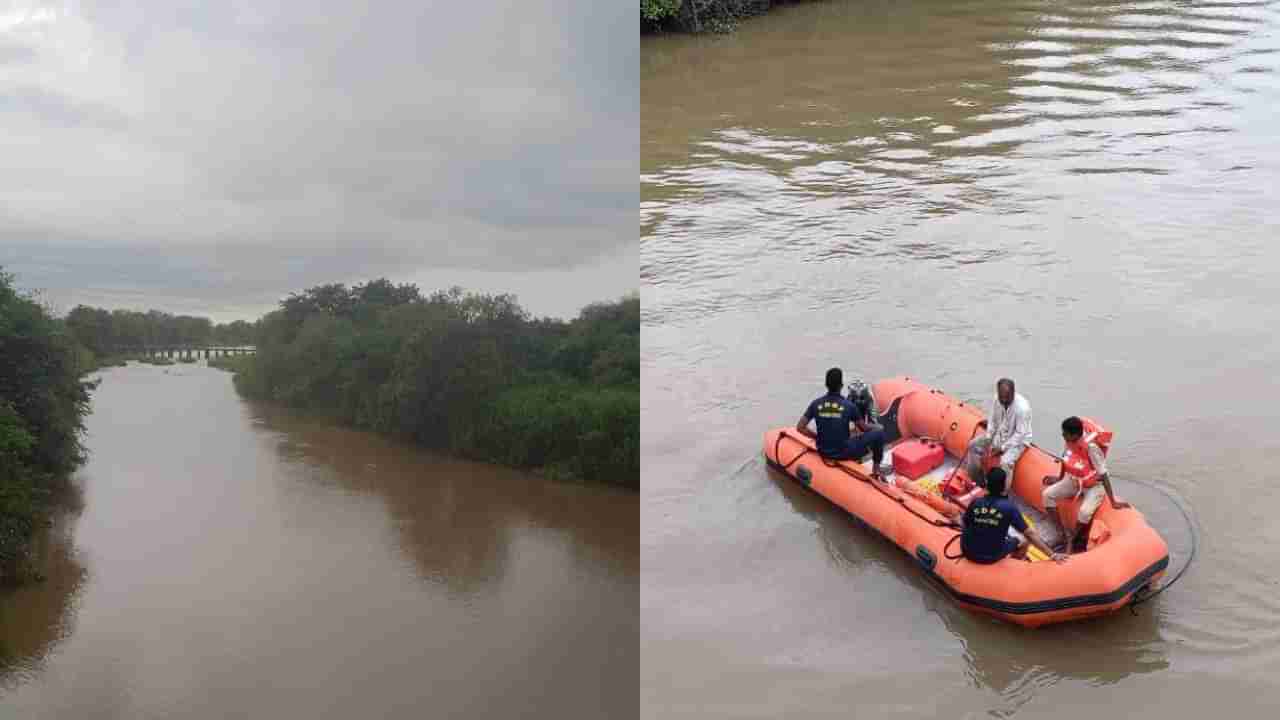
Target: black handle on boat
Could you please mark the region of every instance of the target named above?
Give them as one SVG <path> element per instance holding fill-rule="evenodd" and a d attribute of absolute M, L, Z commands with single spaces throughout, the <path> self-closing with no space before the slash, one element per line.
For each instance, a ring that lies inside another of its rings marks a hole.
<path fill-rule="evenodd" d="M 958 561 L 964 557 L 963 552 L 955 556 L 952 556 L 948 554 L 949 549 L 955 542 L 961 538 L 961 534 L 957 534 L 950 540 L 946 544 L 943 549 L 943 556 L 947 559 Z"/>
<path fill-rule="evenodd" d="M 779 432 L 775 442 L 775 462 L 781 466 L 784 471 L 789 469 L 791 465 L 810 451 L 809 448 L 802 446 L 802 451 L 784 465 L 781 460 L 780 449 L 781 440 L 785 437 L 791 437 L 785 428 Z M 795 437 L 790 439 L 796 440 Z"/>

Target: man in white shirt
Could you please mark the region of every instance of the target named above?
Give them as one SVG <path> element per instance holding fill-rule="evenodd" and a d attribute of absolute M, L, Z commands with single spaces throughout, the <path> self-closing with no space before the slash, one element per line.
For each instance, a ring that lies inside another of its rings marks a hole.
<path fill-rule="evenodd" d="M 996 383 L 996 397 L 992 403 L 989 419 L 984 422 L 987 432 L 985 437 L 991 454 L 999 459 L 999 465 L 1005 472 L 1011 488 L 1013 484 L 1014 467 L 1025 450 L 1032 443 L 1032 416 L 1030 404 L 1025 397 L 1015 391 L 1014 380 L 1002 377 Z"/>

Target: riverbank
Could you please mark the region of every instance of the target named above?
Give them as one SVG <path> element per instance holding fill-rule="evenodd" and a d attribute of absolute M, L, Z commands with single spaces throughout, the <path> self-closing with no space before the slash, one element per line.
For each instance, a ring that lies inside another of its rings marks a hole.
<path fill-rule="evenodd" d="M 136 355 L 115 355 L 102 358 L 92 358 L 84 367 L 81 373 L 86 374 L 112 367 L 125 367 L 130 362 L 161 366 L 173 365 L 179 362 L 195 362 L 195 358 L 181 358 L 177 360 L 165 357 L 156 356 Z"/>
<path fill-rule="evenodd" d="M 236 389 L 247 398 L 282 405 L 353 428 L 375 432 L 460 458 L 495 463 L 556 479 L 639 489 L 639 297 L 587 306 L 572 322 L 531 318 L 510 295 L 469 294 L 458 289 L 421 296 L 416 287 L 377 280 L 350 288 L 340 285 L 319 286 L 295 294 L 258 322 L 259 334 L 255 355 L 210 364 L 233 372 Z"/>
<path fill-rule="evenodd" d="M 797 1 L 793 0 L 640 0 L 640 33 L 673 32 L 700 33 L 707 32 L 731 32 L 740 20 L 762 14 L 779 5 Z"/>
<path fill-rule="evenodd" d="M 81 442 L 91 394 L 98 384 L 81 379 L 87 352 L 75 342 L 62 321 L 50 315 L 45 306 L 15 287 L 12 276 L 0 270 L 0 583 L 11 584 L 39 576 L 31 570 L 31 538 L 38 528 L 48 525 L 49 513 L 58 490 L 68 476 L 86 460 L 86 452 Z"/>
<path fill-rule="evenodd" d="M 505 446 L 505 452 L 496 442 L 449 448 L 450 453 L 461 460 L 478 461 L 521 470 L 541 478 L 563 482 L 614 485 L 638 490 L 638 451 L 634 476 L 628 472 L 626 458 L 638 444 L 639 425 L 638 394 L 635 408 L 630 408 L 630 393 L 588 388 L 568 388 L 551 385 L 521 391 L 501 404 L 496 412 L 511 412 L 527 419 L 523 426 L 508 425 L 490 437 Z M 532 464 L 528 459 L 537 451 L 530 448 L 553 443 L 538 431 L 537 426 L 563 431 L 568 442 L 577 444 L 581 452 L 570 451 L 542 464 Z M 242 378 L 252 372 L 253 356 L 210 358 L 207 366 L 232 373 L 234 383 L 241 394 L 251 399 L 270 402 L 271 400 L 242 390 L 246 383 Z M 608 423 L 622 428 L 622 432 L 610 432 L 584 427 L 598 419 L 601 413 L 592 411 L 592 405 L 607 409 L 611 406 L 623 408 L 610 419 L 623 421 Z M 368 430 L 336 412 L 311 410 L 303 412 L 303 416 L 345 427 Z M 404 433 L 382 431 L 383 436 L 430 448 L 436 447 Z M 275 402 L 281 409 L 298 410 Z M 635 423 L 628 423 L 628 418 L 635 418 Z M 616 455 L 624 456 L 620 463 Z"/>
<path fill-rule="evenodd" d="M 208 358 L 207 363 L 208 367 L 222 370 L 233 373 L 242 371 L 248 367 L 253 356 L 243 355 L 241 356 L 232 356 L 212 357 Z"/>

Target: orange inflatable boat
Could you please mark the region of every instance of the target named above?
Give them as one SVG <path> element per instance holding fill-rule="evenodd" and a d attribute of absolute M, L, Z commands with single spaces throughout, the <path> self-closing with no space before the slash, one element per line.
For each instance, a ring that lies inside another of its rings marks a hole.
<path fill-rule="evenodd" d="M 908 447 L 916 439 L 929 439 L 945 448 L 945 462 L 913 480 L 891 474 L 892 484 L 870 480 L 870 462 L 832 461 L 819 457 L 813 441 L 790 427 L 771 430 L 764 437 L 764 453 L 769 464 L 848 511 L 857 520 L 899 546 L 961 606 L 1033 627 L 1115 612 L 1157 584 L 1169 565 L 1168 545 L 1135 508 L 1116 510 L 1104 501 L 1090 525 L 1087 548 L 1060 565 L 1035 552 L 1026 560 L 1008 558 L 987 566 L 960 558 L 959 523 L 962 504 L 941 494 L 942 486 L 953 474 L 985 414 L 978 408 L 905 376 L 877 382 L 872 389 L 891 449 Z M 1059 474 L 1061 459 L 1032 444 L 1018 460 L 1009 492 L 1031 511 L 1043 513 L 1042 477 Z M 1058 512 L 1068 528 L 1074 524 L 1079 501 L 1059 502 Z"/>

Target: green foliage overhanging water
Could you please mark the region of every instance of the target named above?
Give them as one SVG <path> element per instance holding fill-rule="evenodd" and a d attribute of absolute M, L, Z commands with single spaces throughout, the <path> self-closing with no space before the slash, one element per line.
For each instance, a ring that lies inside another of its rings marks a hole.
<path fill-rule="evenodd" d="M 640 0 L 640 29 L 642 33 L 669 30 L 688 32 L 726 32 L 732 30 L 740 19 L 763 13 L 786 0 Z"/>
<path fill-rule="evenodd" d="M 53 316 L 45 307 L 15 288 L 12 276 L 0 270 L 0 579 L 8 581 L 25 575 L 28 542 L 44 514 L 54 485 L 86 460 L 81 439 L 94 383 L 81 380 L 88 358 L 63 321 Z"/>
<path fill-rule="evenodd" d="M 587 306 L 573 322 L 531 318 L 510 295 L 468 294 L 457 288 L 423 297 L 414 285 L 396 285 L 382 279 L 349 288 L 341 284 L 321 285 L 293 295 L 258 322 L 256 355 L 233 361 L 236 387 L 248 397 L 276 402 L 455 455 L 534 470 L 555 477 L 639 488 L 639 297 Z"/>

